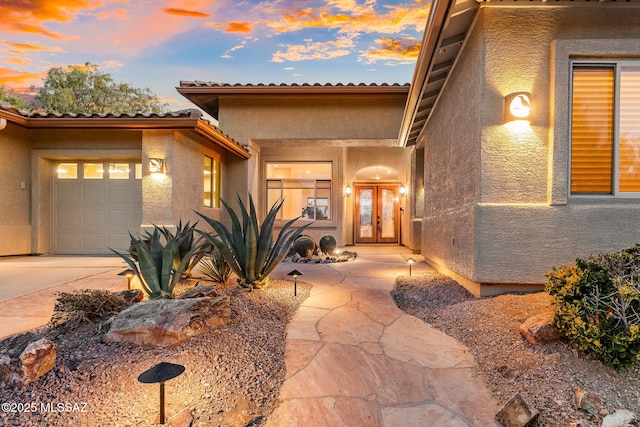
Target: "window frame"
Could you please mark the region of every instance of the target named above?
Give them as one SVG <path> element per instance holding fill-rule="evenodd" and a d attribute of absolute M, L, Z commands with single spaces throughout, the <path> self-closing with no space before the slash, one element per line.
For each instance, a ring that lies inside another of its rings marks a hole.
<path fill-rule="evenodd" d="M 269 190 L 277 190 L 271 187 L 269 183 L 280 182 L 279 190 L 280 194 L 279 200 L 282 199 L 283 192 L 286 188 L 285 181 L 313 181 L 313 191 L 314 209 L 313 218 L 300 218 L 301 220 L 319 222 L 324 224 L 331 223 L 335 220 L 333 204 L 334 204 L 334 162 L 330 160 L 276 160 L 270 159 L 264 161 L 264 179 L 263 183 L 265 190 L 265 212 L 268 212 L 271 207 L 269 197 Z M 324 179 L 310 179 L 306 180 L 298 178 L 268 178 L 268 166 L 271 164 L 327 164 L 330 168 L 329 177 Z M 328 206 L 326 210 L 327 214 L 326 218 L 319 219 L 315 218 L 316 208 L 315 201 L 319 199 L 323 200 L 327 199 Z M 284 222 L 294 218 L 284 218 L 284 209 L 281 209 L 275 220 Z M 318 197 L 318 190 L 328 190 L 330 195 L 327 197 Z M 323 182 L 328 183 L 328 187 L 319 187 L 317 182 Z M 309 201 L 306 206 L 309 207 Z"/>
<path fill-rule="evenodd" d="M 620 191 L 620 114 L 620 99 L 621 73 L 624 68 L 634 68 L 640 71 L 640 60 L 618 59 L 591 59 L 582 58 L 569 60 L 569 71 L 568 134 L 569 138 L 567 186 L 569 196 L 573 198 L 623 199 L 640 198 L 640 191 L 634 192 L 628 192 Z M 613 69 L 613 88 L 612 143 L 611 180 L 611 193 L 605 193 L 571 192 L 572 180 L 573 133 L 573 117 L 574 69 L 579 68 L 590 68 L 601 69 L 609 68 Z"/>

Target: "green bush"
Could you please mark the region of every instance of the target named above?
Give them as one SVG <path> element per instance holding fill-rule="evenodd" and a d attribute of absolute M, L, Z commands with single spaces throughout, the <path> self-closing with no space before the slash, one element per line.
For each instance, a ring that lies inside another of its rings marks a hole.
<path fill-rule="evenodd" d="M 552 296 L 556 314 L 556 323 L 558 327 L 580 351 L 620 370 L 640 360 L 640 244 L 622 251 L 590 256 L 584 259 L 577 259 L 576 264 L 557 267 L 547 273 L 548 280 L 546 290 Z"/>
<path fill-rule="evenodd" d="M 210 256 L 202 258 L 200 262 L 200 270 L 205 276 L 217 283 L 225 284 L 232 273 L 231 268 L 222 254 L 219 250 L 215 249 Z"/>

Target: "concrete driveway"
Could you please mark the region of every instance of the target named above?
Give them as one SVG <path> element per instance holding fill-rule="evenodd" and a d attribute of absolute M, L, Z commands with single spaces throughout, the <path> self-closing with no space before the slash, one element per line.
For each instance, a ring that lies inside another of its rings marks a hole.
<path fill-rule="evenodd" d="M 118 291 L 126 288 L 126 278 L 116 275 L 127 268 L 125 262 L 118 257 L 44 256 L 29 256 L 0 258 L 0 339 L 21 331 L 32 329 L 43 325 L 48 322 L 53 311 L 57 293 L 62 291 L 69 292 L 81 289 L 104 289 Z"/>

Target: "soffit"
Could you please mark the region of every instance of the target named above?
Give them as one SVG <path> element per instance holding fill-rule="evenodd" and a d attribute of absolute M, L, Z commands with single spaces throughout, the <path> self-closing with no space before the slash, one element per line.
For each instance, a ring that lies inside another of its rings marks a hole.
<path fill-rule="evenodd" d="M 584 0 L 433 0 L 422 41 L 422 45 L 415 69 L 399 135 L 399 146 L 415 145 L 433 110 L 470 32 L 480 7 L 532 7 L 536 8 L 553 7 L 623 7 L 631 4 L 640 5 L 640 0 L 600 0 L 596 1 Z"/>

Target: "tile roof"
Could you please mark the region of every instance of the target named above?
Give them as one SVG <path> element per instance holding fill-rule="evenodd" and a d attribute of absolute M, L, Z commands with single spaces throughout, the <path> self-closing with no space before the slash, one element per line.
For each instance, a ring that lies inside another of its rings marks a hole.
<path fill-rule="evenodd" d="M 9 104 L 4 102 L 0 101 L 0 109 L 26 118 L 100 118 L 128 118 L 132 119 L 155 118 L 190 118 L 194 119 L 201 118 L 202 112 L 196 109 L 188 109 L 157 114 L 156 113 L 148 114 L 139 113 L 133 114 L 99 113 L 82 113 L 78 114 L 70 113 L 62 113 L 34 111 L 31 112 L 17 109 Z"/>

